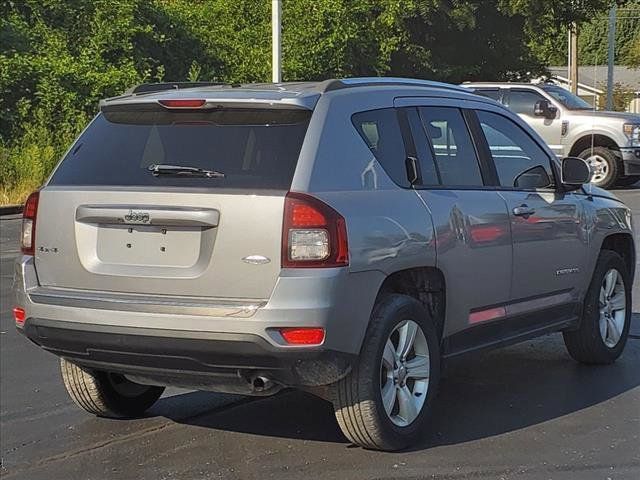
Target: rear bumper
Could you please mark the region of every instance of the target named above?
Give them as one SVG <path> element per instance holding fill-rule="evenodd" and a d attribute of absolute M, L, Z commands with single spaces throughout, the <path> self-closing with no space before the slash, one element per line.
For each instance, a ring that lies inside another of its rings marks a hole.
<path fill-rule="evenodd" d="M 261 301 L 208 300 L 137 295 L 112 292 L 92 292 L 39 286 L 33 257 L 24 257 L 15 263 L 14 286 L 16 305 L 25 309 L 27 319 L 21 333 L 46 350 L 85 366 L 135 375 L 163 384 L 224 391 L 237 391 L 233 383 L 245 394 L 246 379 L 259 374 L 285 386 L 315 386 L 333 383 L 348 373 L 353 359 L 358 355 L 378 288 L 384 279 L 382 272 L 349 273 L 346 269 L 312 269 L 296 271 L 283 271 L 269 299 Z M 326 332 L 324 344 L 312 347 L 286 345 L 276 328 L 278 327 L 323 327 Z"/>
<path fill-rule="evenodd" d="M 621 148 L 620 151 L 622 159 L 624 166 L 624 175 L 640 175 L 640 147 L 636 147 L 634 148 Z"/>
<path fill-rule="evenodd" d="M 354 356 L 319 347 L 302 351 L 283 350 L 275 347 L 257 335 L 190 332 L 168 332 L 164 330 L 84 324 L 35 318 L 26 320 L 22 333 L 32 341 L 44 349 L 86 367 L 126 374 L 148 382 L 247 394 L 255 393 L 252 388 L 252 380 L 259 376 L 267 378 L 277 386 L 317 386 L 332 383 L 344 376 L 350 369 Z"/>

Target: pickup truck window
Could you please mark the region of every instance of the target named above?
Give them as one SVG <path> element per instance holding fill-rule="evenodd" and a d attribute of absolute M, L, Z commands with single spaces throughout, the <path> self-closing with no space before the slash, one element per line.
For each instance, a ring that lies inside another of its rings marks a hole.
<path fill-rule="evenodd" d="M 497 101 L 501 101 L 500 100 L 501 93 L 499 89 L 476 89 L 475 92 L 476 93 L 483 96 L 490 98 Z"/>
<path fill-rule="evenodd" d="M 536 103 L 537 102 L 545 99 L 542 95 L 530 90 L 517 90 L 511 89 L 508 94 L 506 104 L 513 112 L 533 117 Z"/>
<path fill-rule="evenodd" d="M 478 111 L 477 115 L 491 152 L 498 175 L 501 187 L 514 187 L 516 179 L 523 173 L 537 166 L 543 167 L 547 173 L 549 180 L 553 179 L 549 158 L 545 151 L 540 147 L 517 125 L 507 118 L 500 115 L 484 111 Z M 550 186 L 546 184 L 537 186 Z"/>
<path fill-rule="evenodd" d="M 553 85 L 548 85 L 542 88 L 556 100 L 563 104 L 568 110 L 593 110 L 593 106 L 581 98 L 564 88 Z"/>

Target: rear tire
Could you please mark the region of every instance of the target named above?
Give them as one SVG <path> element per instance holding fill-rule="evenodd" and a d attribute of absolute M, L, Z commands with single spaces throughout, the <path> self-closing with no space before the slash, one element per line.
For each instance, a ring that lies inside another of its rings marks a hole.
<path fill-rule="evenodd" d="M 602 250 L 599 255 L 593 277 L 585 298 L 583 314 L 578 330 L 563 332 L 564 341 L 569 354 L 577 361 L 588 364 L 609 364 L 614 362 L 621 354 L 626 343 L 630 326 L 631 312 L 631 285 L 629 273 L 621 256 L 615 252 L 608 250 Z M 615 284 L 611 294 L 606 294 L 607 276 L 613 271 L 617 272 Z"/>
<path fill-rule="evenodd" d="M 621 163 L 616 156 L 613 151 L 605 147 L 593 147 L 582 151 L 578 156 L 588 162 L 592 168 L 596 168 L 592 178 L 591 183 L 599 187 L 606 189 L 610 188 L 615 185 L 621 175 Z"/>
<path fill-rule="evenodd" d="M 345 436 L 353 443 L 369 449 L 393 451 L 407 447 L 418 439 L 428 418 L 432 403 L 436 395 L 440 373 L 440 360 L 439 339 L 433 322 L 429 314 L 417 300 L 406 295 L 393 294 L 385 296 L 377 302 L 374 308 L 358 362 L 347 376 L 332 386 L 332 399 L 337 420 Z M 409 345 L 401 339 L 411 337 L 411 332 L 416 332 L 405 354 L 401 345 Z M 389 350 L 389 342 L 393 346 L 397 342 L 393 350 Z M 386 400 L 382 402 L 386 392 Z"/>
<path fill-rule="evenodd" d="M 158 400 L 164 391 L 164 387 L 142 385 L 129 381 L 122 375 L 99 371 L 92 371 L 81 367 L 61 358 L 60 363 L 61 372 L 64 384 L 68 393 L 74 402 L 84 410 L 97 416 L 113 418 L 131 418 L 140 416 Z"/>

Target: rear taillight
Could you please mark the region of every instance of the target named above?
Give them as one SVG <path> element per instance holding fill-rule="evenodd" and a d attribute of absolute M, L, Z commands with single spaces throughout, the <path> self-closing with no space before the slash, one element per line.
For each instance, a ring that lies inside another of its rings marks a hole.
<path fill-rule="evenodd" d="M 282 239 L 282 267 L 287 268 L 326 267 L 339 267 L 348 265 L 348 247 L 346 225 L 344 218 L 333 209 L 318 199 L 309 195 L 289 191 L 285 200 Z"/>
<path fill-rule="evenodd" d="M 22 253 L 26 255 L 34 255 L 35 247 L 36 221 L 39 198 L 39 191 L 31 193 L 24 204 L 22 226 L 21 247 Z"/>

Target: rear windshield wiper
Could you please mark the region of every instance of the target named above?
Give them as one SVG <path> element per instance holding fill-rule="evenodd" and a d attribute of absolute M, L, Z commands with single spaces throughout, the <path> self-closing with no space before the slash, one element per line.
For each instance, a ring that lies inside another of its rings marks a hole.
<path fill-rule="evenodd" d="M 224 178 L 226 174 L 213 170 L 209 170 L 196 167 L 164 164 L 153 164 L 148 167 L 148 170 L 155 176 L 166 175 L 195 177 L 216 178 Z"/>

